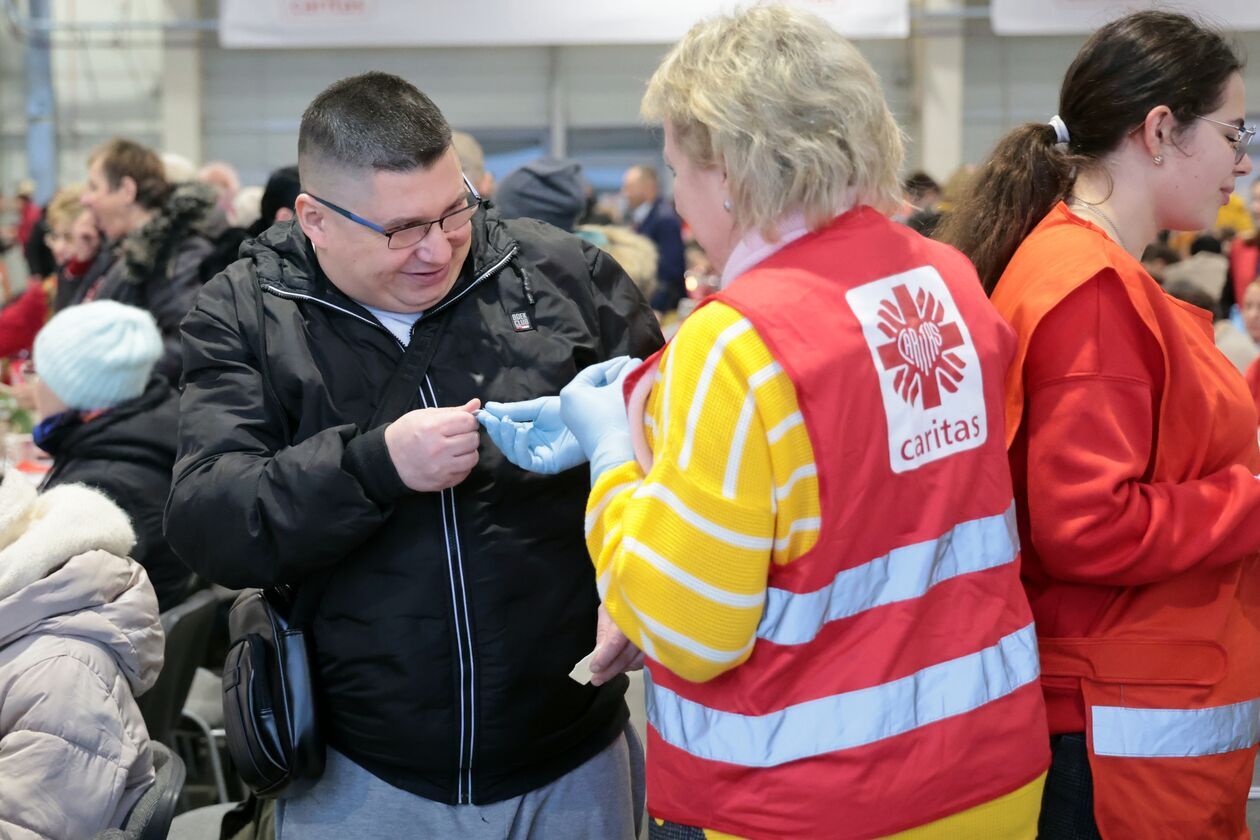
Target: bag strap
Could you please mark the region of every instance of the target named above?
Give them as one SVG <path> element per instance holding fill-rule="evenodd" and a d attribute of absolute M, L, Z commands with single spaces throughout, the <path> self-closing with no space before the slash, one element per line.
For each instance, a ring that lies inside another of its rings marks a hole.
<path fill-rule="evenodd" d="M 412 336 L 401 361 L 387 384 L 382 398 L 368 424 L 368 429 L 374 428 L 385 422 L 395 420 L 409 409 L 416 394 L 422 383 L 434 356 L 447 319 L 443 311 L 432 318 L 419 320 L 413 327 Z"/>
<path fill-rule="evenodd" d="M 396 420 L 409 410 L 434 358 L 447 318 L 445 311 L 429 319 L 421 319 L 413 326 L 411 339 L 400 362 L 386 386 L 383 395 L 366 428 L 370 431 L 383 423 Z M 318 571 L 296 590 L 290 615 L 290 627 L 305 628 L 313 616 L 336 565 Z"/>

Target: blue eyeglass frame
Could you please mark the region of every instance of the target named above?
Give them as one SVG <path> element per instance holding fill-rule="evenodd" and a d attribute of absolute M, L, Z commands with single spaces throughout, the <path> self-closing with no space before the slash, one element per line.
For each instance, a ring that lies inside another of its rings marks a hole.
<path fill-rule="evenodd" d="M 446 231 L 441 224 L 445 219 L 481 205 L 483 200 L 479 193 L 473 186 L 465 174 L 461 173 L 461 177 L 473 202 L 434 220 L 412 222 L 388 230 L 334 203 L 309 192 L 305 193 L 317 202 L 347 219 L 386 237 L 389 248 L 393 236 L 399 233 L 421 227 L 427 227 L 437 224 L 440 230 Z M 429 234 L 426 228 L 424 236 Z"/>

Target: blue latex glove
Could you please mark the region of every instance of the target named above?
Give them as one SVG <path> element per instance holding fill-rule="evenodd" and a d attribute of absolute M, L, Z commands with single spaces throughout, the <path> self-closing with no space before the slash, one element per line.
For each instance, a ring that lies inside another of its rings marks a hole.
<path fill-rule="evenodd" d="M 476 417 L 491 439 L 511 463 L 523 469 L 540 474 L 556 474 L 584 463 L 587 459 L 582 447 L 561 419 L 560 399 L 557 395 L 526 401 L 507 403 L 488 402 Z"/>
<path fill-rule="evenodd" d="M 623 355 L 589 367 L 582 371 L 560 393 L 561 415 L 565 424 L 577 439 L 590 462 L 592 483 L 606 470 L 634 459 L 623 393 L 624 380 L 641 362 Z"/>

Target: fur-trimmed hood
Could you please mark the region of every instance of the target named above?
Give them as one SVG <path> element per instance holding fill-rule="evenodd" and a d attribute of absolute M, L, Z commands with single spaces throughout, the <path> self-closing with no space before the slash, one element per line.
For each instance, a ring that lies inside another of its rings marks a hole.
<path fill-rule="evenodd" d="M 89 639 L 110 650 L 134 692 L 139 693 L 151 686 L 162 666 L 163 642 L 156 597 L 144 569 L 127 557 L 136 538 L 126 514 L 106 496 L 84 485 L 66 484 L 39 495 L 22 474 L 10 470 L 0 483 L 0 649 L 34 634 L 69 636 Z"/>
<path fill-rule="evenodd" d="M 85 486 L 68 484 L 38 495 L 25 477 L 11 469 L 0 482 L 0 765 L 0 838 L 88 838 L 120 826 L 155 779 L 149 736 L 135 697 L 152 687 L 164 663 L 164 636 L 155 595 L 143 568 L 125 556 L 135 537 L 124 513 L 105 496 Z"/>
<path fill-rule="evenodd" d="M 217 195 L 211 187 L 199 182 L 183 182 L 173 187 L 163 207 L 146 224 L 126 235 L 120 243 L 121 278 L 125 283 L 142 284 L 152 279 L 172 256 L 178 245 L 189 236 L 200 236 L 208 240 L 214 240 L 225 231 L 228 225 L 222 210 L 216 206 Z"/>

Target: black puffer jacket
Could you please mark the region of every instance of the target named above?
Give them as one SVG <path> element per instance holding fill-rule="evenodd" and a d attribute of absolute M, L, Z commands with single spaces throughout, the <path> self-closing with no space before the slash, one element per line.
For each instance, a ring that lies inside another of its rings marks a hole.
<path fill-rule="evenodd" d="M 163 534 L 163 507 L 171 485 L 171 475 L 175 460 L 178 419 L 178 394 L 162 379 L 153 380 L 144 394 L 90 421 L 60 427 L 41 445 L 55 460 L 42 489 L 70 483 L 86 484 L 106 494 L 129 515 L 138 540 L 130 555 L 145 568 L 157 594 L 160 610 L 165 611 L 182 602 L 192 592 L 193 574 L 172 551 Z"/>
<path fill-rule="evenodd" d="M 313 625 L 325 731 L 331 743 L 374 774 L 399 788 L 445 803 L 489 803 L 536 789 L 583 763 L 616 738 L 626 717 L 624 677 L 598 689 L 569 680 L 568 672 L 594 645 L 597 594 L 582 531 L 589 472 L 579 468 L 552 478 L 525 473 L 506 462 L 491 442 L 483 441 L 478 466 L 461 485 L 441 493 L 412 493 L 402 484 L 384 446 L 383 427 L 365 428 L 403 351 L 392 335 L 324 278 L 297 224 L 285 222 L 242 246 L 243 259 L 209 282 L 183 325 L 185 388 L 181 406 L 180 454 L 167 513 L 167 534 L 179 555 L 204 577 L 232 587 L 315 581 L 330 568 Z M 426 405 L 457 406 L 471 399 L 510 401 L 557 393 L 582 368 L 615 355 L 652 353 L 662 342 L 654 317 L 630 279 L 610 258 L 586 242 L 535 221 L 501 221 L 493 211 L 475 216 L 471 255 L 455 288 L 424 317 L 449 317 L 421 395 Z M 535 328 L 514 329 L 524 314 Z"/>
<path fill-rule="evenodd" d="M 204 184 L 191 182 L 175 185 L 163 206 L 146 224 L 128 234 L 115 246 L 116 257 L 102 278 L 93 299 L 112 300 L 145 309 L 152 314 L 162 334 L 165 351 L 155 367 L 155 375 L 162 375 L 172 384 L 178 384 L 180 373 L 179 324 L 191 308 L 202 285 L 198 269 L 201 262 L 212 251 L 214 241 L 227 227 L 226 219 L 216 205 L 213 190 Z M 73 302 L 81 302 L 94 283 L 89 279 L 75 295 Z"/>

